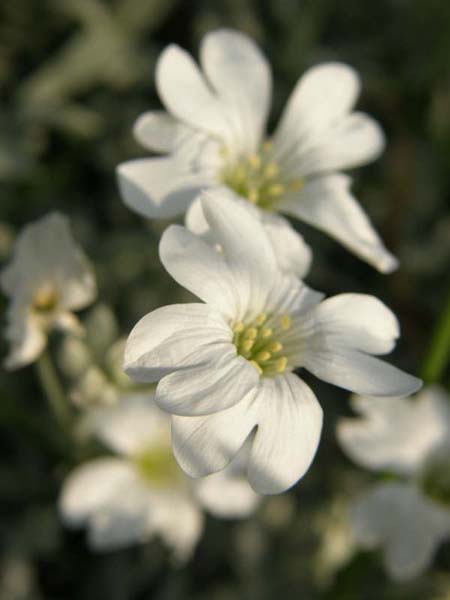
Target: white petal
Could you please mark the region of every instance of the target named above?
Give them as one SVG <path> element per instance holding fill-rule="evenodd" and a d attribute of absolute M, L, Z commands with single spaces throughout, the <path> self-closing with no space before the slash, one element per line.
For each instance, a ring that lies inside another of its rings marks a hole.
<path fill-rule="evenodd" d="M 129 376 L 139 381 L 146 382 L 158 381 L 163 376 L 183 366 L 194 366 L 201 363 L 206 359 L 204 355 L 199 356 L 198 351 L 206 347 L 231 341 L 231 332 L 216 311 L 208 305 L 200 304 L 183 304 L 163 307 L 152 312 L 141 319 L 133 329 L 127 341 L 124 357 L 124 369 Z"/>
<path fill-rule="evenodd" d="M 358 75 L 352 68 L 346 65 L 337 63 L 326 63 L 309 69 L 299 80 L 290 97 L 278 128 L 275 134 L 275 143 L 282 146 L 292 140 L 300 140 L 305 137 L 310 138 L 321 134 L 351 110 L 360 92 L 360 83 Z"/>
<path fill-rule="evenodd" d="M 252 490 L 247 480 L 246 474 L 248 458 L 251 440 L 248 440 L 228 466 L 220 472 L 195 480 L 194 485 L 194 493 L 202 505 L 215 516 L 225 518 L 244 518 L 250 515 L 261 501 L 261 497 Z"/>
<path fill-rule="evenodd" d="M 140 481 L 136 482 L 118 491 L 109 503 L 97 510 L 89 520 L 88 538 L 89 544 L 93 550 L 100 551 L 120 549 L 136 543 L 142 542 L 150 538 L 153 532 L 148 530 L 148 514 L 152 507 L 152 498 L 150 490 Z"/>
<path fill-rule="evenodd" d="M 270 105 L 271 91 L 271 77 L 270 68 L 264 56 L 254 42 L 246 35 L 237 31 L 222 29 L 207 34 L 203 40 L 200 53 L 202 67 L 209 81 L 221 99 L 230 109 L 229 114 L 236 132 L 241 151 L 251 153 L 257 150 L 263 134 Z"/>
<path fill-rule="evenodd" d="M 323 380 L 348 390 L 359 394 L 375 396 L 402 396 L 411 394 L 420 389 L 422 381 L 383 361 L 348 347 L 341 347 L 337 345 L 327 348 L 325 338 L 313 349 L 308 348 L 303 357 L 303 366 L 317 377 Z M 310 340 L 305 342 L 306 346 L 316 343 Z"/>
<path fill-rule="evenodd" d="M 177 282 L 204 301 L 213 306 L 229 318 L 238 312 L 237 303 L 239 299 L 233 275 L 228 265 L 221 255 L 209 244 L 181 226 L 172 225 L 166 229 L 162 236 L 159 249 L 161 261 L 166 269 Z"/>
<path fill-rule="evenodd" d="M 312 259 L 312 252 L 299 233 L 294 230 L 287 220 L 280 216 L 266 211 L 260 210 L 248 202 L 232 196 L 231 200 L 238 203 L 245 208 L 256 218 L 261 221 L 271 244 L 279 267 L 282 271 L 303 277 L 308 273 Z M 185 224 L 188 229 L 213 245 L 220 250 L 220 246 L 209 226 L 203 213 L 201 197 L 197 197 L 190 206 L 186 214 Z"/>
<path fill-rule="evenodd" d="M 250 450 L 248 474 L 250 483 L 257 492 L 264 494 L 276 494 L 286 490 L 297 482 L 307 471 L 313 459 L 319 443 L 322 425 L 322 410 L 310 388 L 300 379 L 292 373 L 272 379 L 263 379 L 259 394 L 256 401 L 258 406 L 258 427 Z"/>
<path fill-rule="evenodd" d="M 153 392 L 146 395 L 135 394 L 121 398 L 118 404 L 114 406 L 100 408 L 94 411 L 91 416 L 94 432 L 109 448 L 119 454 L 132 455 L 144 450 L 150 450 L 154 447 L 170 446 L 170 418 L 155 405 Z"/>
<path fill-rule="evenodd" d="M 7 316 L 8 322 L 5 332 L 5 336 L 11 345 L 10 351 L 4 362 L 5 368 L 11 370 L 21 368 L 35 361 L 39 356 L 45 347 L 47 342 L 47 338 L 36 319 L 32 318 L 29 313 L 28 307 L 19 302 L 12 302 L 8 310 Z"/>
<path fill-rule="evenodd" d="M 379 156 L 384 148 L 385 143 L 383 132 L 375 120 L 362 113 L 355 112 L 344 117 L 323 134 L 315 139 L 306 140 L 291 149 L 278 159 L 286 171 L 298 177 L 308 177 L 328 171 L 353 168 L 370 162 Z"/>
<path fill-rule="evenodd" d="M 150 518 L 150 527 L 159 533 L 167 545 L 173 549 L 176 562 L 182 563 L 189 559 L 201 534 L 203 526 L 203 518 L 199 509 L 189 495 L 178 489 L 163 491 L 155 495 Z"/>
<path fill-rule="evenodd" d="M 192 477 L 201 477 L 219 471 L 228 465 L 241 448 L 249 434 L 256 425 L 257 415 L 253 400 L 254 392 L 229 409 L 206 416 L 190 417 L 172 416 L 172 442 L 175 457 L 183 470 Z"/>
<path fill-rule="evenodd" d="M 156 68 L 156 83 L 159 95 L 169 113 L 191 126 L 211 133 L 222 138 L 229 138 L 230 128 L 226 118 L 226 112 L 223 106 L 208 87 L 201 72 L 189 54 L 176 45 L 171 45 L 164 50 L 158 60 Z"/>
<path fill-rule="evenodd" d="M 313 317 L 315 321 L 314 325 L 319 336 L 327 336 L 331 347 L 331 341 L 372 354 L 385 354 L 392 351 L 400 334 L 398 320 L 390 309 L 379 300 L 373 296 L 362 294 L 352 294 L 340 294 L 325 300 L 315 307 Z"/>
<path fill-rule="evenodd" d="M 356 419 L 341 419 L 337 428 L 338 439 L 345 452 L 357 463 L 374 470 L 390 471 L 405 475 L 411 475 L 419 472 L 429 453 L 445 443 L 450 429 L 450 410 L 447 396 L 437 388 L 428 388 L 419 393 L 416 398 L 374 398 L 358 396 L 352 398 L 352 408 L 363 417 Z"/>
<path fill-rule="evenodd" d="M 294 216 L 320 229 L 341 243 L 358 256 L 385 274 L 397 269 L 398 261 L 385 247 L 365 214 L 349 190 L 351 180 L 344 175 L 330 174 L 309 180 L 300 192 L 287 198 L 280 207 L 282 211 Z"/>
<path fill-rule="evenodd" d="M 148 111 L 139 116 L 134 126 L 133 131 L 136 139 L 146 148 L 151 151 L 165 154 L 174 152 L 180 143 L 182 139 L 191 133 L 191 129 L 182 124 L 169 114 L 163 111 Z"/>
<path fill-rule="evenodd" d="M 133 160 L 120 164 L 117 169 L 118 182 L 122 199 L 128 207 L 144 217 L 157 218 L 170 218 L 185 212 L 190 203 L 202 188 L 204 178 L 199 174 L 189 173 L 182 164 L 172 158 L 134 159 Z"/>
<path fill-rule="evenodd" d="M 235 282 L 235 289 L 240 299 L 239 304 L 240 314 L 235 316 L 241 318 L 250 310 L 257 313 L 264 309 L 267 297 L 279 272 L 273 248 L 261 222 L 239 203 L 217 192 L 210 191 L 202 196 L 202 204 L 203 212 L 214 237 L 222 249 L 223 255 Z"/>
<path fill-rule="evenodd" d="M 161 408 L 170 413 L 185 416 L 195 416 L 209 414 L 227 409 L 237 403 L 258 384 L 259 376 L 255 368 L 244 358 L 236 355 L 236 348 L 231 344 L 220 346 L 215 354 L 209 353 L 211 357 L 206 365 L 182 369 L 164 377 L 158 385 L 156 393 L 156 401 Z"/>
<path fill-rule="evenodd" d="M 127 489 L 135 480 L 135 472 L 125 460 L 114 458 L 101 458 L 83 464 L 70 473 L 64 484 L 59 500 L 59 508 L 63 521 L 70 526 L 77 526 L 82 524 L 97 511 L 109 503 L 119 492 Z"/>
<path fill-rule="evenodd" d="M 351 523 L 356 540 L 365 547 L 372 548 L 379 545 L 383 548 L 385 565 L 390 575 L 397 580 L 406 580 L 416 576 L 425 570 L 430 564 L 438 544 L 446 537 L 450 536 L 450 519 L 447 511 L 426 500 L 417 489 L 410 485 L 401 483 L 384 483 L 379 485 L 358 500 L 353 506 L 351 512 Z"/>
<path fill-rule="evenodd" d="M 293 228 L 286 219 L 273 213 L 262 212 L 262 223 L 272 245 L 279 267 L 283 272 L 290 273 L 303 279 L 309 272 L 312 260 L 312 253 L 311 249 L 304 241 L 303 237 L 297 232 Z"/>

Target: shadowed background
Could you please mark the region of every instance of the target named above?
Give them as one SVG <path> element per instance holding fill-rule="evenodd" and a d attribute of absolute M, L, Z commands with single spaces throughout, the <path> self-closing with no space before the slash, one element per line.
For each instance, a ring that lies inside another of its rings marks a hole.
<path fill-rule="evenodd" d="M 117 191 L 114 170 L 119 162 L 146 154 L 131 137 L 134 119 L 145 110 L 160 107 L 153 80 L 155 61 L 163 46 L 175 41 L 197 56 L 200 38 L 210 29 L 227 25 L 247 32 L 260 44 L 272 64 L 274 77 L 273 127 L 299 75 L 309 66 L 328 59 L 348 62 L 360 72 L 364 88 L 358 107 L 380 120 L 389 143 L 380 161 L 355 173 L 355 192 L 391 251 L 400 258 L 402 268 L 391 276 L 380 275 L 330 239 L 302 224 L 297 226 L 314 250 L 314 261 L 308 284 L 329 294 L 355 292 L 374 293 L 398 314 L 403 336 L 391 360 L 398 366 L 448 386 L 449 374 L 445 367 L 445 335 L 449 336 L 450 182 L 450 3 L 446 0 L 313 1 L 275 0 L 119 0 L 112 2 L 89 0 L 4 0 L 0 6 L 0 184 L 0 261 L 8 261 L 15 233 L 27 222 L 57 208 L 70 217 L 74 234 L 94 263 L 99 284 L 99 299 L 113 307 L 122 333 L 126 334 L 139 317 L 160 305 L 188 299 L 188 294 L 174 284 L 158 262 L 157 244 L 166 222 L 148 222 L 124 208 Z M 171 569 L 166 549 L 157 541 L 127 550 L 94 555 L 86 547 L 84 533 L 65 531 L 57 518 L 55 502 L 62 479 L 75 461 L 56 435 L 31 366 L 13 374 L 0 374 L 0 600 L 144 599 L 267 600 L 274 598 L 329 599 L 442 599 L 450 597 L 450 544 L 441 547 L 432 569 L 414 582 L 394 585 L 386 578 L 378 554 L 358 553 L 346 559 L 347 543 L 342 528 L 343 506 L 371 477 L 350 464 L 339 451 L 334 438 L 334 424 L 338 415 L 349 414 L 348 394 L 305 375 L 323 406 L 325 417 L 324 433 L 315 462 L 305 478 L 291 492 L 268 500 L 252 518 L 242 522 L 209 520 L 193 560 L 181 569 Z"/>

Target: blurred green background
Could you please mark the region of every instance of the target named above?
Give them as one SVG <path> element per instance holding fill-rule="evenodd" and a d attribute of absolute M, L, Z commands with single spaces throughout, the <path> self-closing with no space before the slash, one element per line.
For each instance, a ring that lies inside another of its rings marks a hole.
<path fill-rule="evenodd" d="M 312 64 L 331 59 L 350 63 L 361 72 L 364 90 L 358 106 L 379 119 L 387 135 L 388 146 L 380 161 L 355 173 L 357 195 L 390 248 L 401 260 L 401 270 L 390 276 L 380 275 L 323 235 L 303 225 L 297 226 L 316 252 L 309 284 L 329 294 L 352 291 L 376 294 L 399 315 L 403 335 L 392 359 L 400 367 L 447 385 L 443 331 L 449 335 L 450 193 L 450 2 L 446 0 L 340 0 L 224 0 L 3 0 L 0 5 L 0 185 L 0 261 L 7 262 L 16 232 L 29 221 L 57 208 L 70 217 L 75 235 L 95 265 L 100 299 L 113 307 L 124 335 L 142 315 L 159 306 L 188 298 L 171 280 L 159 264 L 156 245 L 166 223 L 145 221 L 124 208 L 117 191 L 114 170 L 119 162 L 145 154 L 131 137 L 134 119 L 147 108 L 160 108 L 152 76 L 157 55 L 166 44 L 174 41 L 197 55 L 200 38 L 208 30 L 222 26 L 236 27 L 254 36 L 273 64 L 275 95 L 271 121 L 273 126 L 298 76 Z M 31 367 L 12 374 L 0 373 L 0 600 L 91 600 L 190 599 L 206 600 L 337 599 L 450 599 L 450 544 L 441 547 L 431 570 L 411 583 L 395 584 L 386 579 L 379 554 L 353 552 L 346 539 L 343 517 L 346 501 L 372 479 L 343 457 L 333 435 L 337 416 L 349 413 L 346 393 L 306 376 L 324 408 L 325 424 L 321 446 L 309 474 L 289 493 L 267 500 L 253 518 L 243 522 L 209 520 L 192 562 L 179 569 L 171 569 L 166 549 L 157 541 L 127 550 L 96 555 L 87 549 L 83 532 L 66 531 L 58 520 L 55 503 L 62 479 L 77 460 L 54 436 L 54 426 Z M 433 331 L 447 309 L 447 326 Z"/>

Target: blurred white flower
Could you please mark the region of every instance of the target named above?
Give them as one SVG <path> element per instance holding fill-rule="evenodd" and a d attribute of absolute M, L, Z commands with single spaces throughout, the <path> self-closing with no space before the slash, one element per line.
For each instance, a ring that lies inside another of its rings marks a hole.
<path fill-rule="evenodd" d="M 79 407 L 85 409 L 103 405 L 110 405 L 118 402 L 121 395 L 140 388 L 124 373 L 122 368 L 125 339 L 118 337 L 119 329 L 112 309 L 104 304 L 97 304 L 89 312 L 83 322 L 85 333 L 82 339 L 74 337 L 66 337 L 62 340 L 58 354 L 58 363 L 62 371 L 71 381 L 69 395 L 72 401 Z"/>
<path fill-rule="evenodd" d="M 322 230 L 382 272 L 390 272 L 397 267 L 397 260 L 388 252 L 363 211 L 350 191 L 351 179 L 338 171 L 362 165 L 375 159 L 384 148 L 384 136 L 378 124 L 366 114 L 352 111 L 360 90 L 360 79 L 352 67 L 337 63 L 327 63 L 310 68 L 298 81 L 274 135 L 267 139 L 265 131 L 271 101 L 272 79 L 268 62 L 254 42 L 241 32 L 223 29 L 206 34 L 200 49 L 201 71 L 188 53 L 172 44 L 161 53 L 156 68 L 156 87 L 166 110 L 145 112 L 136 122 L 134 131 L 137 138 L 148 150 L 169 156 L 134 160 L 118 165 L 118 179 L 123 199 L 130 208 L 147 217 L 166 218 L 186 212 L 199 190 L 223 185 L 261 210 L 263 222 L 281 238 L 285 236 L 291 240 L 297 235 L 285 219 L 275 214 L 279 212 L 296 217 Z M 283 245 L 291 267 L 298 246 L 304 246 L 301 241 Z"/>
<path fill-rule="evenodd" d="M 233 517 L 246 517 L 260 500 L 242 476 L 239 459 L 219 478 L 207 479 L 199 486 L 184 475 L 173 458 L 170 445 L 170 418 L 155 405 L 152 396 L 133 395 L 124 398 L 115 406 L 96 410 L 92 414 L 94 433 L 118 456 L 96 459 L 81 465 L 70 474 L 63 487 L 59 504 L 61 516 L 66 524 L 74 527 L 87 525 L 89 545 L 96 551 L 122 547 L 133 543 L 145 541 L 158 534 L 172 550 L 177 561 L 188 560 L 200 536 L 203 526 L 202 505 L 218 516 Z"/>
<path fill-rule="evenodd" d="M 15 243 L 12 262 L 1 272 L 0 284 L 3 291 L 10 299 L 7 315 L 6 336 L 11 345 L 10 353 L 5 362 L 6 368 L 13 369 L 22 367 L 34 361 L 46 346 L 48 332 L 54 328 L 76 332 L 80 331 L 80 324 L 72 312 L 88 306 L 96 298 L 96 284 L 94 275 L 86 256 L 73 239 L 66 218 L 58 213 L 52 213 L 25 227 L 19 235 Z"/>
<path fill-rule="evenodd" d="M 429 387 L 414 398 L 383 398 L 379 399 L 355 396 L 352 400 L 354 410 L 362 416 L 357 419 L 342 419 L 337 428 L 337 433 L 341 446 L 354 461 L 371 470 L 393 473 L 399 477 L 399 481 L 382 481 L 371 490 L 360 497 L 351 507 L 350 518 L 355 538 L 360 545 L 369 549 L 382 546 L 386 569 L 394 579 L 405 580 L 420 574 L 430 565 L 437 546 L 450 534 L 450 397 L 439 387 Z"/>
<path fill-rule="evenodd" d="M 292 486 L 308 469 L 318 445 L 322 423 L 322 411 L 312 391 L 293 371 L 302 366 L 321 379 L 350 390 L 379 396 L 410 393 L 421 387 L 419 380 L 372 356 L 391 352 L 399 335 L 398 323 L 391 311 L 373 296 L 346 293 L 321 302 L 323 295 L 310 289 L 295 277 L 281 272 L 277 264 L 272 246 L 260 221 L 240 205 L 211 191 L 202 197 L 202 209 L 213 239 L 222 248 L 219 253 L 205 240 L 180 226 L 170 226 L 161 237 L 160 259 L 174 279 L 201 299 L 204 303 L 165 306 L 145 316 L 130 333 L 125 352 L 125 370 L 135 380 L 148 383 L 159 381 L 155 400 L 166 411 L 173 414 L 173 436 L 174 453 L 180 465 L 191 476 L 198 477 L 219 471 L 228 464 L 251 435 L 248 469 L 249 482 L 258 493 L 278 493 Z"/>

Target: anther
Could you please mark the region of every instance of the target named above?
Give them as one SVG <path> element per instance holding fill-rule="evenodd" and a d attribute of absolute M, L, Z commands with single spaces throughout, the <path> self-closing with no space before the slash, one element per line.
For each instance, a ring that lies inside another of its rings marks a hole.
<path fill-rule="evenodd" d="M 240 321 L 236 323 L 233 329 L 233 332 L 236 333 L 241 333 L 244 329 L 244 323 L 241 321 Z"/>
<path fill-rule="evenodd" d="M 272 335 L 273 331 L 271 328 L 262 328 L 261 331 L 261 337 L 264 339 L 269 337 Z"/>
<path fill-rule="evenodd" d="M 291 326 L 292 322 L 290 316 L 288 315 L 284 315 L 281 319 L 281 326 L 283 330 L 288 330 Z"/>
<path fill-rule="evenodd" d="M 282 373 L 285 371 L 287 364 L 287 359 L 284 355 L 277 360 L 275 364 L 275 368 L 276 372 L 281 374 Z"/>
<path fill-rule="evenodd" d="M 248 192 L 247 197 L 250 203 L 255 204 L 257 204 L 259 200 L 259 193 L 257 189 L 255 188 L 251 188 Z"/>
<path fill-rule="evenodd" d="M 283 347 L 281 343 L 277 341 L 275 341 L 268 344 L 267 349 L 271 352 L 275 353 L 280 351 Z"/>
<path fill-rule="evenodd" d="M 244 336 L 245 339 L 253 340 L 257 337 L 258 331 L 256 328 L 252 327 L 250 328 L 249 328 L 245 331 Z"/>
<path fill-rule="evenodd" d="M 285 186 L 281 184 L 276 183 L 271 185 L 267 188 L 267 193 L 272 196 L 276 197 L 282 195 L 285 191 Z"/>
<path fill-rule="evenodd" d="M 249 361 L 252 366 L 257 370 L 260 375 L 264 372 L 263 371 L 259 364 L 254 360 L 250 360 L 252 361 Z"/>
<path fill-rule="evenodd" d="M 267 165 L 264 170 L 263 176 L 267 179 L 271 179 L 276 176 L 279 172 L 279 168 L 277 164 L 272 162 Z"/>
<path fill-rule="evenodd" d="M 243 352 L 248 353 L 252 348 L 254 344 L 254 340 L 250 339 L 246 339 L 242 344 L 242 348 Z"/>
<path fill-rule="evenodd" d="M 261 313 L 256 317 L 255 322 L 255 323 L 257 326 L 261 326 L 266 320 L 267 319 L 267 315 L 265 313 Z"/>
<path fill-rule="evenodd" d="M 248 161 L 251 167 L 255 170 L 259 170 L 261 166 L 261 159 L 260 155 L 256 154 L 252 154 L 248 156 Z"/>
<path fill-rule="evenodd" d="M 261 351 L 256 355 L 256 359 L 259 361 L 265 362 L 269 360 L 272 356 L 270 352 L 266 351 Z"/>

